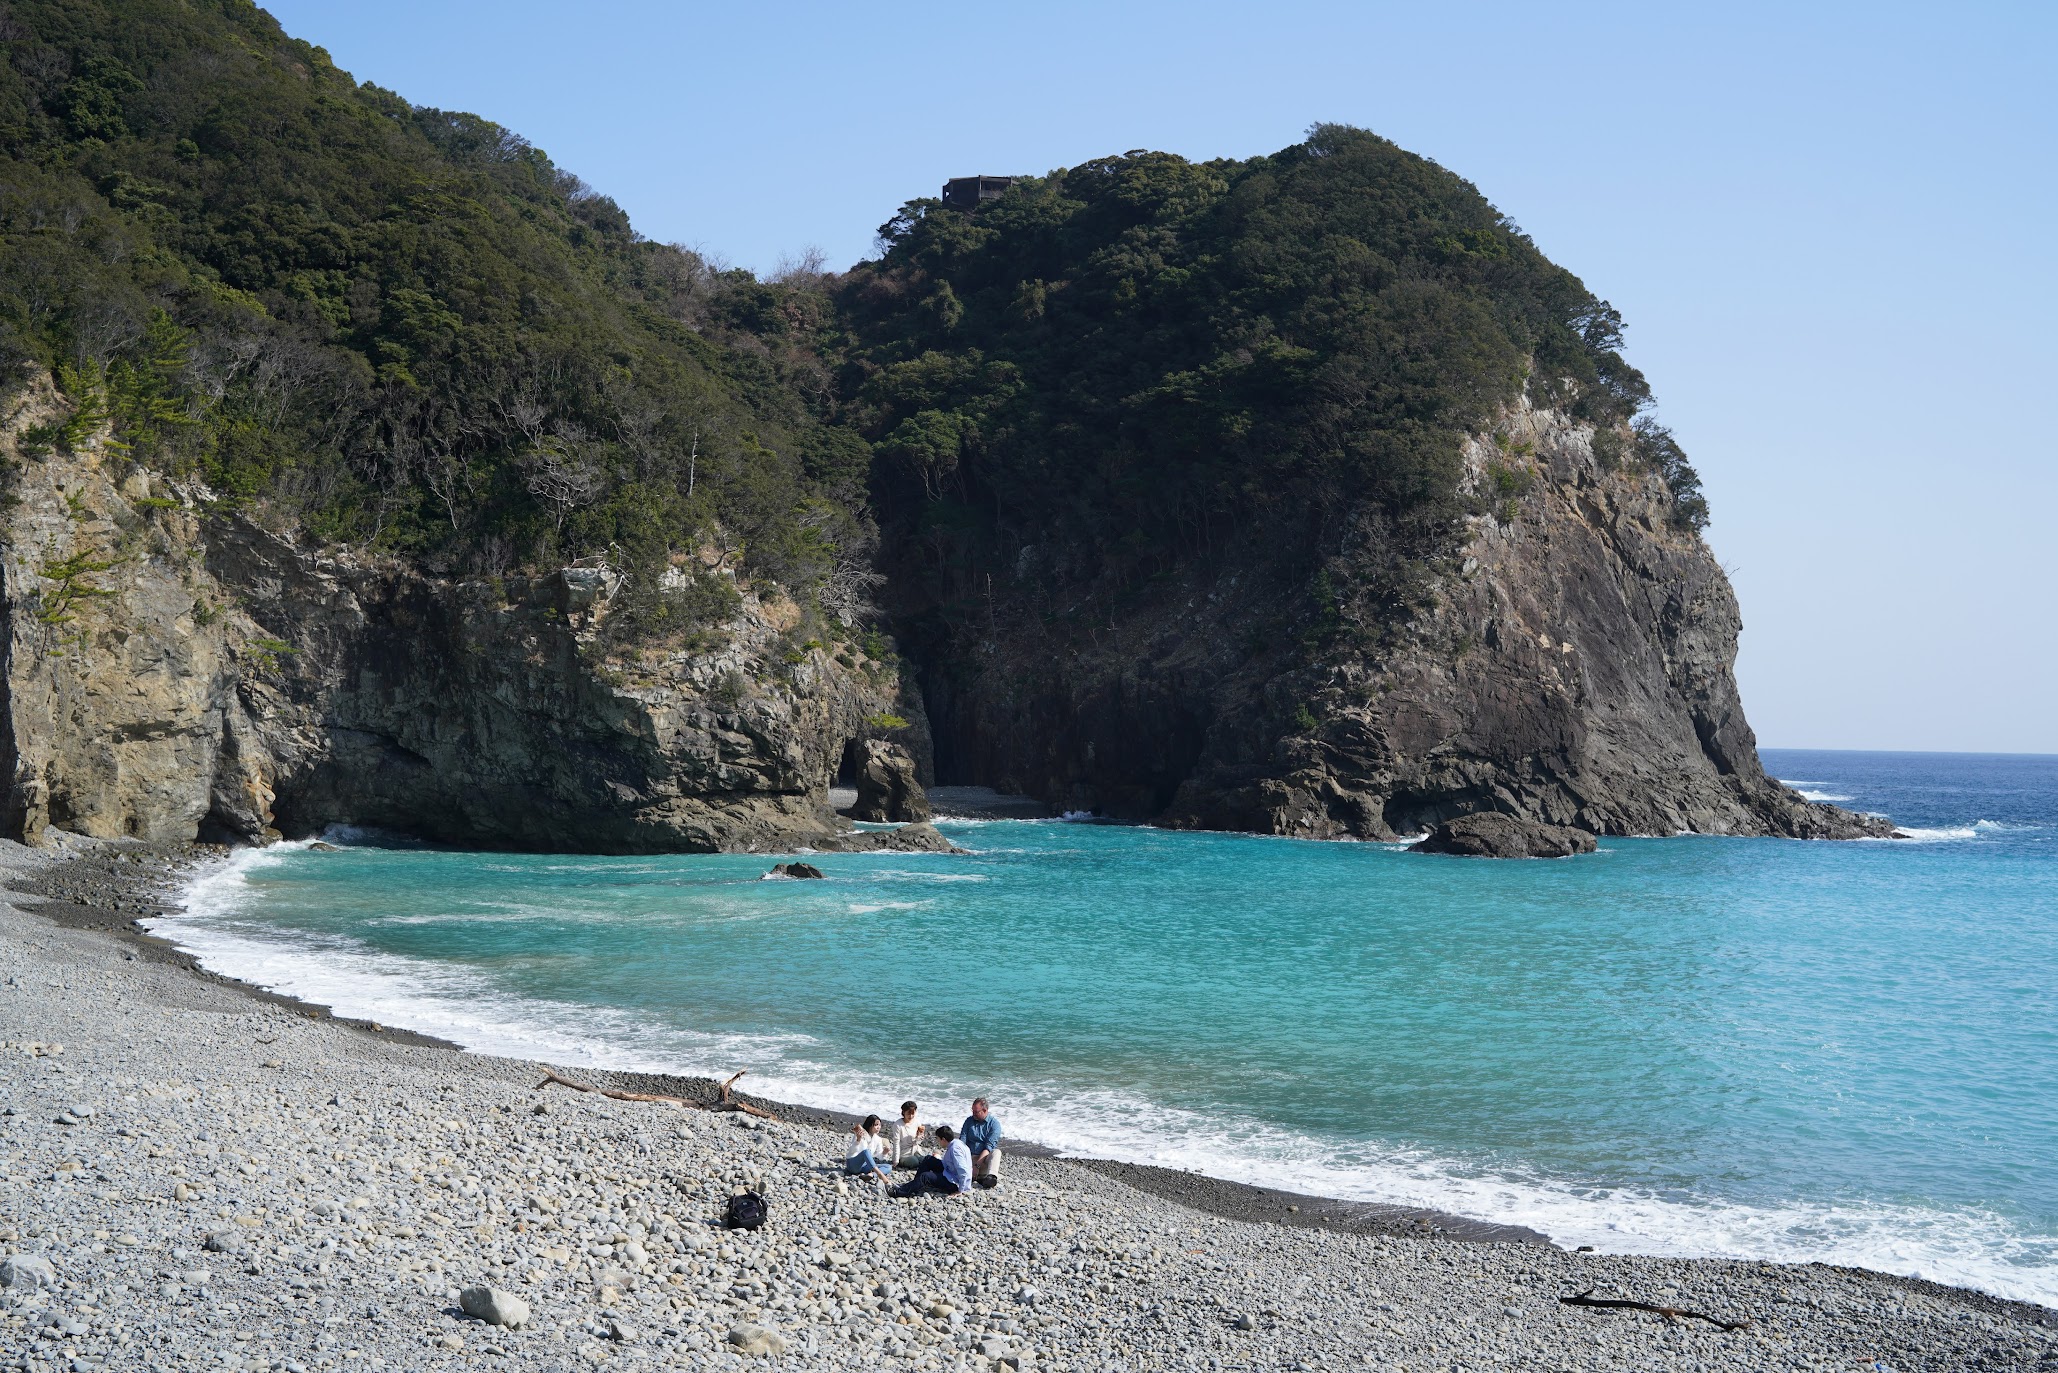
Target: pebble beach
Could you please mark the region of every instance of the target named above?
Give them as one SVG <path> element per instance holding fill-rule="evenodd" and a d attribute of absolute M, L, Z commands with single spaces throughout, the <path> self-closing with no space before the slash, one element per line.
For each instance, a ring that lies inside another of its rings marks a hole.
<path fill-rule="evenodd" d="M 0 901 L 0 1370 L 224 1370 L 705 1368 L 1116 1369 L 1751 1369 L 2058 1369 L 2058 1312 L 1910 1279 L 1816 1265 L 1598 1255 L 1411 1218 L 1303 1210 L 1259 1220 L 1260 1200 L 1182 1202 L 1177 1179 L 1057 1158 L 1010 1156 L 1002 1186 L 961 1197 L 890 1198 L 874 1183 L 839 1176 L 844 1137 L 817 1114 L 771 1106 L 777 1121 L 537 1086 L 548 1066 L 477 1055 L 262 995 L 206 974 L 129 927 L 167 871 L 160 855 L 74 841 L 54 855 L 5 845 L 0 872 L 17 890 Z M 745 1187 L 767 1198 L 770 1221 L 756 1233 L 720 1229 L 725 1200 Z M 1646 1303 L 1682 1314 L 1564 1303 L 1581 1294 Z M 606 1087 L 634 1084 L 562 1066 L 562 1075 Z"/>

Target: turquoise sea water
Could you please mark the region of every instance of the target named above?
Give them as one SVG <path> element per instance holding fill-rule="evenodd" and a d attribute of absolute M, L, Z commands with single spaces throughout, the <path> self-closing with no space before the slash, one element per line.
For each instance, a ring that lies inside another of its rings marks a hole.
<path fill-rule="evenodd" d="M 1082 1153 L 1154 1162 L 1347 1198 L 1433 1205 L 1612 1250 L 1819 1259 L 1922 1275 L 2058 1305 L 2058 757 L 1767 752 L 1768 768 L 1810 792 L 1890 815 L 1918 839 L 1840 844 L 1691 837 L 1609 840 L 1589 859 L 1509 863 L 1409 855 L 1398 848 L 1026 820 L 943 825 L 973 855 L 826 855 L 827 882 L 764 880 L 768 857 L 565 858 L 364 846 L 323 853 L 289 845 L 242 857 L 195 885 L 187 914 L 161 927 L 221 971 L 480 1049 L 571 1063 L 722 1074 L 749 1066 L 755 1090 L 793 1101 L 884 1112 L 908 1095 L 953 1119 L 972 1093 L 988 1094 L 1011 1132 Z"/>

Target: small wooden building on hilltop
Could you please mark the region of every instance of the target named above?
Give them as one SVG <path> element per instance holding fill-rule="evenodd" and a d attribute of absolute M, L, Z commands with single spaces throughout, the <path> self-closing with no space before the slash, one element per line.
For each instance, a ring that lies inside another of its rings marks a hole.
<path fill-rule="evenodd" d="M 948 179 L 943 187 L 942 200 L 948 206 L 964 209 L 974 209 L 985 202 L 997 198 L 1008 189 L 1016 178 L 1009 176 L 989 176 L 982 175 Z"/>

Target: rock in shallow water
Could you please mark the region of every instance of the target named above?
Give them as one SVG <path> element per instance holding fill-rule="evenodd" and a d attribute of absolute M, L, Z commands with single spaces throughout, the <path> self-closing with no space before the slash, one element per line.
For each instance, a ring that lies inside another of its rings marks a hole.
<path fill-rule="evenodd" d="M 889 830 L 856 831 L 819 842 L 817 846 L 825 851 L 851 852 L 890 851 L 961 853 L 968 852 L 944 836 L 933 824 L 924 822 L 908 824 Z"/>
<path fill-rule="evenodd" d="M 1502 858 L 1552 858 L 1593 852 L 1598 844 L 1593 833 L 1571 827 L 1546 824 L 1493 812 L 1458 817 L 1437 827 L 1424 839 L 1411 847 L 1414 852 Z"/>
<path fill-rule="evenodd" d="M 883 740 L 853 740 L 846 750 L 845 767 L 856 776 L 856 801 L 849 814 L 854 820 L 903 824 L 929 821 L 932 809 L 918 780 L 915 759 L 901 745 Z"/>

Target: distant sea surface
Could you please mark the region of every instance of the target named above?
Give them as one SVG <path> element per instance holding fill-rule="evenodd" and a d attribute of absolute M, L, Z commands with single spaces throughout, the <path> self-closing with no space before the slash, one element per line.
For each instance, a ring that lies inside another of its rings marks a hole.
<path fill-rule="evenodd" d="M 767 856 L 574 859 L 357 844 L 335 853 L 288 845 L 241 855 L 192 887 L 187 914 L 159 926 L 214 969 L 358 1015 L 443 1036 L 475 1049 L 569 1064 L 707 1074 L 751 1068 L 753 1090 L 795 1102 L 882 1113 L 915 1096 L 931 1119 L 955 1119 L 982 1092 L 1012 1133 L 1069 1150 L 1351 1199 L 1427 1205 L 1613 1251 L 1821 1260 L 1916 1275 L 2058 1306 L 2058 757 L 1766 751 L 1767 769 L 1808 794 L 1893 817 L 1914 839 L 1836 843 L 1694 837 L 1608 840 L 1588 859 L 1506 862 L 1415 856 L 1394 845 L 1313 842 L 1057 821 L 945 822 L 972 855 L 821 855 L 828 881 L 765 880 Z"/>

